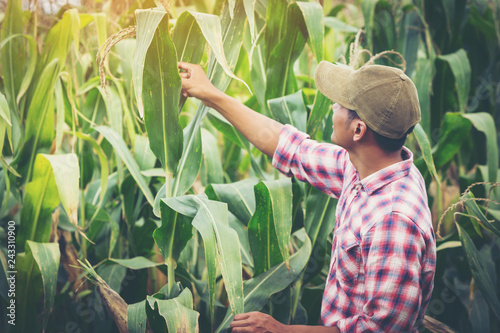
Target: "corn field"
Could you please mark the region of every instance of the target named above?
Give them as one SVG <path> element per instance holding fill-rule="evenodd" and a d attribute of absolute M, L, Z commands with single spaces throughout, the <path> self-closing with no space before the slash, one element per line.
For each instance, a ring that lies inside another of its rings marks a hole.
<path fill-rule="evenodd" d="M 0 332 L 226 332 L 235 314 L 257 311 L 266 312 L 282 323 L 319 325 L 321 300 L 329 266 L 337 201 L 309 185 L 280 175 L 268 158 L 254 147 L 220 115 L 197 100 L 182 97 L 178 61 L 201 64 L 214 85 L 258 112 L 305 132 L 319 142 L 330 142 L 332 127 L 332 102 L 316 90 L 313 73 L 320 60 L 341 63 L 357 68 L 368 62 L 401 67 L 416 85 L 423 118 L 406 142 L 425 181 L 437 239 L 437 266 L 434 291 L 421 332 L 500 332 L 500 171 L 499 167 L 500 117 L 500 3 L 496 0 L 374 0 L 352 1 L 232 0 L 164 0 L 40 1 L 0 0 L 0 290 Z"/>

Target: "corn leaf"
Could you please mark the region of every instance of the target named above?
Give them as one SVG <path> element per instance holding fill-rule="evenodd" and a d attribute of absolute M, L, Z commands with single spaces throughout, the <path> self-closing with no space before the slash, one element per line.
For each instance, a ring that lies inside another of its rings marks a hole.
<path fill-rule="evenodd" d="M 142 96 L 145 112 L 144 117 L 151 149 L 161 162 L 166 173 L 175 174 L 178 162 L 182 155 L 183 135 L 179 117 L 178 107 L 182 83 L 178 71 L 176 51 L 173 43 L 169 35 L 168 18 L 166 15 L 159 24 L 147 53 L 145 61 L 142 91 Z"/>
<path fill-rule="evenodd" d="M 3 149 L 4 140 L 6 131 L 11 131 L 12 124 L 11 121 L 10 111 L 8 103 L 4 95 L 0 92 L 0 147 L 0 152 L 2 148 Z M 10 139 L 11 135 L 9 135 Z"/>
<path fill-rule="evenodd" d="M 245 282 L 244 287 L 244 303 L 246 312 L 257 311 L 261 310 L 268 300 L 270 296 L 284 289 L 292 283 L 297 278 L 304 268 L 311 254 L 311 243 L 304 230 L 302 229 L 295 234 L 304 241 L 302 246 L 295 254 L 290 257 L 290 265 L 288 269 L 284 261 L 272 267 L 265 272 Z M 215 332 L 224 332 L 229 326 L 234 317 L 231 309 L 228 309 L 225 318 Z"/>
<path fill-rule="evenodd" d="M 283 124 L 290 124 L 292 125 L 301 131 L 306 131 L 307 111 L 306 106 L 304 102 L 304 96 L 302 90 L 301 90 L 293 94 L 268 100 L 269 109 L 271 114 L 274 119 Z"/>
<path fill-rule="evenodd" d="M 154 230 L 153 237 L 164 259 L 165 264 L 169 265 L 172 264 L 175 266 L 181 252 L 192 237 L 192 227 L 191 222 L 192 218 L 187 217 L 177 212 L 170 207 L 167 200 L 162 199 L 160 204 L 161 210 L 161 227 Z"/>
<path fill-rule="evenodd" d="M 151 206 L 154 206 L 154 198 L 144 178 L 140 173 L 140 171 L 136 161 L 135 161 L 122 138 L 112 129 L 106 126 L 98 126 L 94 128 L 105 137 L 113 147 L 117 153 L 123 161 L 127 167 L 132 176 L 143 193 Z"/>
<path fill-rule="evenodd" d="M 100 173 L 101 178 L 100 187 L 100 194 L 99 207 L 101 207 L 104 201 L 107 187 L 108 183 L 109 169 L 108 164 L 108 160 L 104 152 L 96 140 L 89 135 L 84 133 L 78 132 L 71 132 L 76 136 L 81 139 L 89 143 L 94 149 L 99 159 L 100 164 L 101 168 Z"/>
<path fill-rule="evenodd" d="M 421 150 L 422 156 L 426 164 L 430 174 L 437 183 L 440 184 L 440 181 L 437 173 L 432 154 L 431 146 L 429 141 L 421 125 L 417 124 L 415 127 L 413 132 L 416 138 Z"/>
<path fill-rule="evenodd" d="M 13 0 L 7 2 L 6 14 L 5 19 L 2 25 L 1 34 L 2 46 L 0 55 L 2 68 L 3 80 L 3 84 L 6 98 L 13 110 L 18 110 L 16 101 L 16 97 L 19 93 L 24 75 L 25 61 L 24 42 L 18 38 L 9 39 L 7 44 L 3 43 L 11 36 L 23 33 L 23 22 L 18 18 L 22 17 L 22 0 Z"/>
<path fill-rule="evenodd" d="M 319 129 L 324 119 L 330 111 L 331 101 L 321 93 L 322 92 L 317 91 L 314 102 L 313 107 L 307 120 L 306 131 L 311 137 L 315 137 L 315 135 Z"/>
<path fill-rule="evenodd" d="M 416 66 L 416 70 L 415 75 L 413 79 L 417 90 L 419 102 L 421 110 L 421 120 L 420 124 L 427 136 L 431 136 L 431 103 L 432 83 L 434 75 L 434 64 L 432 60 L 427 58 L 422 58 L 417 61 Z"/>
<path fill-rule="evenodd" d="M 227 204 L 206 199 L 198 196 L 189 195 L 169 199 L 168 203 L 170 207 L 179 213 L 193 218 L 193 225 L 201 234 L 204 242 L 205 254 L 208 273 L 208 281 L 210 297 L 210 305 L 211 311 L 213 311 L 216 269 L 216 261 L 220 266 L 226 289 L 229 301 L 232 305 L 235 313 L 243 313 L 243 291 L 241 269 L 241 260 L 240 247 L 237 233 L 228 226 L 228 217 Z"/>
<path fill-rule="evenodd" d="M 309 41 L 312 47 L 311 48 L 315 56 L 318 63 L 323 59 L 323 36 L 324 32 L 323 21 L 323 8 L 319 3 L 315 2 L 296 2 L 302 12 L 303 17 L 306 25 L 309 37 Z"/>
<path fill-rule="evenodd" d="M 52 211 L 59 205 L 60 201 L 57 187 L 52 168 L 49 160 L 42 156 L 36 156 L 33 178 L 26 186 L 21 213 L 21 218 L 19 230 L 17 237 L 17 247 L 21 252 L 24 251 L 25 242 L 28 240 L 44 243 L 49 241 L 52 227 Z"/>
<path fill-rule="evenodd" d="M 375 12 L 376 6 L 379 1 L 377 0 L 367 0 L 363 1 L 361 6 L 365 23 L 364 28 L 366 36 L 367 44 L 367 50 L 373 50 L 373 37 L 375 18 Z"/>
<path fill-rule="evenodd" d="M 200 103 L 195 115 L 192 121 L 184 131 L 184 142 L 183 153 L 178 165 L 178 168 L 172 191 L 173 196 L 182 194 L 190 188 L 196 178 L 201 166 L 201 134 L 200 130 L 201 122 L 207 113 L 209 108 Z M 245 21 L 246 17 L 241 2 L 236 3 L 233 20 L 230 18 L 227 6 L 224 9 L 221 19 L 223 50 L 230 70 L 234 69 L 236 65 L 242 44 Z M 230 82 L 230 77 L 224 74 L 224 70 L 217 61 L 215 56 L 210 56 L 209 63 L 207 69 L 207 75 L 215 86 L 222 91 L 226 90 Z"/>
<path fill-rule="evenodd" d="M 189 289 L 185 287 L 178 297 L 171 299 L 161 300 L 151 296 L 147 296 L 146 301 L 150 307 L 154 309 L 157 307 L 160 316 L 163 317 L 166 322 L 167 326 L 169 332 L 199 332 L 198 321 L 199 313 L 193 310 L 193 297 Z"/>
<path fill-rule="evenodd" d="M 217 140 L 215 136 L 209 131 L 202 128 L 201 132 L 202 136 L 203 163 L 201 173 L 202 185 L 206 186 L 207 184 L 214 183 L 223 183 L 223 173 L 219 149 L 218 150 Z"/>
<path fill-rule="evenodd" d="M 147 316 L 145 308 L 146 306 L 146 300 L 129 305 L 127 309 L 127 328 L 130 333 L 145 333 L 147 325 Z"/>
<path fill-rule="evenodd" d="M 350 33 L 356 33 L 360 29 L 356 27 L 348 24 L 349 23 L 344 22 L 337 18 L 335 17 L 327 16 L 323 18 L 324 22 L 324 25 L 335 30 Z"/>
<path fill-rule="evenodd" d="M 54 91 L 60 68 L 58 64 L 58 59 L 54 59 L 44 70 L 37 85 L 27 113 L 26 121 L 25 142 L 22 153 L 22 159 L 26 158 L 29 162 L 22 168 L 27 174 L 26 180 L 30 180 L 32 169 L 32 165 L 37 151 L 41 148 L 48 150 L 51 146 L 54 135 Z"/>
<path fill-rule="evenodd" d="M 461 112 L 465 112 L 467 105 L 467 99 L 469 94 L 471 77 L 471 69 L 468 57 L 466 52 L 463 48 L 453 53 L 437 57 L 442 60 L 447 62 L 450 67 L 455 79 L 455 88 L 458 96 L 459 108 Z"/>
<path fill-rule="evenodd" d="M 249 238 L 254 261 L 254 276 L 257 276 L 280 262 L 284 260 L 288 268 L 289 265 L 289 253 L 288 247 L 292 223 L 292 193 L 291 182 L 289 177 L 281 180 L 260 182 L 254 187 L 256 207 L 255 212 L 248 225 Z"/>
<path fill-rule="evenodd" d="M 455 113 L 447 112 L 442 121 L 439 141 L 433 152 L 433 157 L 437 171 L 438 170 L 451 160 L 458 152 L 461 146 L 468 136 L 467 135 L 470 131 L 471 123 L 459 113 Z"/>
<path fill-rule="evenodd" d="M 182 13 L 176 21 L 172 36 L 172 40 L 175 46 L 177 53 L 177 57 L 179 61 L 190 63 L 197 64 L 201 61 L 204 51 L 206 42 L 201 30 L 193 15 L 187 11 Z M 181 95 L 180 98 L 179 111 L 181 110 L 186 100 L 185 96 Z"/>
<path fill-rule="evenodd" d="M 137 257 L 126 259 L 124 259 L 110 258 L 110 260 L 120 265 L 133 270 L 138 270 L 148 268 L 155 267 L 165 264 L 163 263 L 157 263 L 150 260 L 142 256 L 137 256 Z"/>
<path fill-rule="evenodd" d="M 492 223 L 488 220 L 475 201 L 470 199 L 476 198 L 471 192 L 469 192 L 463 196 L 464 201 L 467 208 L 471 216 L 475 216 L 478 220 L 476 220 L 482 227 L 498 237 L 500 237 L 500 229 L 495 225 L 497 224 Z"/>
<path fill-rule="evenodd" d="M 318 274 L 323 268 L 322 264 L 327 256 L 330 250 L 327 245 L 327 240 L 335 225 L 335 216 L 337 200 L 329 196 L 312 186 L 308 186 L 309 192 L 305 201 L 305 213 L 304 228 L 311 241 L 311 245 L 313 249 L 312 255 L 308 263 L 308 268 L 303 278 L 305 282 L 304 284 Z"/>
<path fill-rule="evenodd" d="M 286 31 L 282 39 L 272 51 L 269 57 L 267 69 L 267 83 L 265 96 L 267 100 L 274 98 L 285 96 L 288 90 L 287 86 L 295 79 L 293 76 L 293 65 L 304 48 L 308 35 L 307 27 L 304 18 L 303 14 L 299 7 L 296 3 L 292 3 L 288 6 L 287 13 L 287 22 L 294 22 L 286 25 Z M 291 94 L 293 91 L 289 91 Z"/>
<path fill-rule="evenodd" d="M 144 112 L 144 107 L 142 98 L 143 82 L 143 77 L 146 55 L 158 26 L 163 17 L 166 13 L 163 11 L 155 9 L 148 9 L 146 10 L 136 10 L 135 12 L 137 29 L 136 36 L 136 45 L 134 53 L 133 62 L 132 73 L 135 95 L 137 101 L 137 105 L 141 118 L 143 118 Z"/>
<path fill-rule="evenodd" d="M 415 71 L 417 60 L 417 54 L 420 42 L 419 35 L 422 28 L 417 6 L 410 5 L 403 8 L 404 15 L 399 22 L 399 31 L 397 45 L 397 50 L 402 54 L 406 61 L 406 74 L 411 75 Z"/>
<path fill-rule="evenodd" d="M 493 118 L 489 113 L 483 112 L 479 112 L 477 113 L 471 113 L 463 114 L 464 117 L 471 121 L 471 122 L 476 129 L 484 133 L 486 138 L 486 144 L 488 171 L 488 177 L 490 182 L 496 182 L 497 178 L 497 174 L 499 157 L 499 151 L 497 143 L 497 136 L 495 126 L 495 122 Z"/>
<path fill-rule="evenodd" d="M 26 241 L 26 252 L 18 255 L 16 259 L 16 268 L 17 272 L 16 281 L 16 295 L 17 303 L 16 331 L 23 332 L 32 332 L 35 327 L 41 332 L 47 325 L 49 316 L 53 306 L 56 293 L 57 281 L 57 275 L 60 259 L 59 243 L 42 243 Z M 43 319 L 41 325 L 32 326 L 32 320 L 37 317 L 37 299 L 43 295 Z"/>
<path fill-rule="evenodd" d="M 227 203 L 229 211 L 233 214 L 246 225 L 247 225 L 255 211 L 255 197 L 253 193 L 254 186 L 259 182 L 255 179 L 245 179 L 240 181 L 227 184 L 211 184 L 205 188 L 205 192 L 209 199 Z"/>
<path fill-rule="evenodd" d="M 288 2 L 285 0 L 270 0 L 268 2 L 266 16 L 266 22 L 265 41 L 264 45 L 265 49 L 265 55 L 264 64 L 267 64 L 272 51 L 274 47 L 280 43 L 285 32 L 286 26 L 287 14 L 287 10 Z"/>
<path fill-rule="evenodd" d="M 38 158 L 45 158 L 50 164 L 61 202 L 71 221 L 76 226 L 78 222 L 79 185 L 80 171 L 76 154 L 48 155 L 40 154 Z"/>
<path fill-rule="evenodd" d="M 483 260 L 474 243 L 467 232 L 461 224 L 461 222 L 457 222 L 456 224 L 461 242 L 465 251 L 467 260 L 474 280 L 486 302 L 489 304 L 490 308 L 498 319 L 500 319 L 500 302 L 497 296 L 494 285 L 482 261 Z"/>

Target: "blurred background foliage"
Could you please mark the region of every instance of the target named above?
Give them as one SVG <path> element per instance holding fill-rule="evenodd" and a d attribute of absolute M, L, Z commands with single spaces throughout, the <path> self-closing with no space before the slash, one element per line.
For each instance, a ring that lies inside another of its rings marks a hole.
<path fill-rule="evenodd" d="M 2 150 L 0 180 L 0 324 L 2 331 L 41 332 L 174 331 L 177 323 L 187 331 L 225 331 L 235 313 L 262 310 L 284 323 L 318 324 L 323 287 L 328 271 L 336 201 L 306 184 L 281 177 L 270 162 L 220 116 L 197 101 L 179 97 L 180 82 L 176 64 L 178 60 L 201 63 L 216 86 L 255 110 L 307 132 L 315 140 L 328 142 L 331 134 L 331 102 L 315 90 L 313 75 L 318 61 L 344 62 L 356 68 L 370 61 L 395 67 L 402 61 L 392 53 L 371 57 L 392 49 L 405 57 L 405 72 L 417 85 L 423 119 L 405 144 L 415 153 L 415 163 L 425 178 L 437 238 L 438 258 L 434 290 L 422 331 L 496 332 L 500 330 L 500 193 L 499 146 L 500 102 L 500 8 L 498 0 L 372 0 L 358 1 L 216 0 L 140 1 L 124 0 L 38 1 L 4 0 L 0 2 L 0 146 Z M 9 287 L 7 276 L 16 270 L 16 327 L 8 324 Z M 105 77 L 106 86 L 100 86 L 100 73 Z M 15 252 L 11 242 L 15 228 Z"/>

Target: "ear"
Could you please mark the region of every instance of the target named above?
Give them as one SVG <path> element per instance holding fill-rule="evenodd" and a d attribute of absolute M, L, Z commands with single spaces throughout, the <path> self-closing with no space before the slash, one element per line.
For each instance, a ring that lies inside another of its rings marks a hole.
<path fill-rule="evenodd" d="M 358 142 L 360 141 L 366 136 L 368 129 L 367 125 L 362 121 L 362 120 L 358 119 L 354 121 L 353 122 L 354 127 L 353 132 L 353 141 Z"/>

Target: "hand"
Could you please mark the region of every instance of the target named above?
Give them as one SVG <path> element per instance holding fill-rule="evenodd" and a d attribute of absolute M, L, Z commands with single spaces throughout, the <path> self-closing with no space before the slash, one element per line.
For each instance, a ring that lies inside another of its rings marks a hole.
<path fill-rule="evenodd" d="M 263 313 L 257 312 L 248 312 L 250 313 L 239 314 L 235 315 L 234 319 L 230 325 L 233 333 L 240 332 L 272 333 L 277 332 L 281 332 L 280 333 L 285 331 L 285 325 L 279 322 L 269 315 Z"/>
<path fill-rule="evenodd" d="M 178 68 L 185 71 L 179 73 L 182 80 L 182 91 L 183 96 L 188 97 L 194 97 L 199 99 L 206 105 L 211 107 L 212 99 L 221 93 L 210 81 L 201 66 L 183 62 L 178 62 Z"/>

